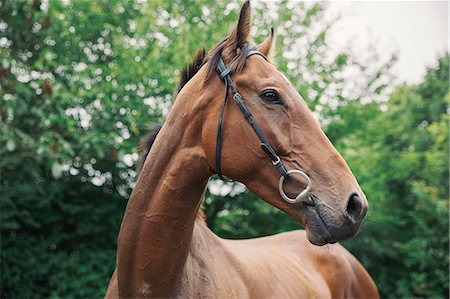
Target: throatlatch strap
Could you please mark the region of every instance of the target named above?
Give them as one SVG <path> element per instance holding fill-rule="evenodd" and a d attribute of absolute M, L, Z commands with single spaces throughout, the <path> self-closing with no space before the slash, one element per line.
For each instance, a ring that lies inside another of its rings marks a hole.
<path fill-rule="evenodd" d="M 273 165 L 277 167 L 278 170 L 283 177 L 287 177 L 289 176 L 286 168 L 279 157 L 270 145 L 262 132 L 255 122 L 253 117 L 244 102 L 241 96 L 236 89 L 230 76 L 231 72 L 231 68 L 226 68 L 223 60 L 220 56 L 216 67 L 221 78 L 225 83 L 225 89 L 224 102 L 219 117 L 217 134 L 216 139 L 216 171 L 220 178 L 225 180 L 221 171 L 221 158 L 222 136 L 222 128 L 224 111 L 228 97 L 228 91 L 230 88 L 234 100 L 247 121 L 251 126 L 261 143 L 261 147 L 272 161 Z M 267 58 L 260 52 L 256 50 L 250 50 L 247 55 L 246 58 L 253 55 L 258 55 L 267 60 Z"/>

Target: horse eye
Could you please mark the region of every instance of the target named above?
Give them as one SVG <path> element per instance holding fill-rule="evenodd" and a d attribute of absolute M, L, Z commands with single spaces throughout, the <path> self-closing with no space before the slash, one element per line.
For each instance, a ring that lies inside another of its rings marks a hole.
<path fill-rule="evenodd" d="M 266 90 L 260 95 L 261 99 L 270 104 L 272 104 L 283 105 L 283 104 L 275 90 Z"/>

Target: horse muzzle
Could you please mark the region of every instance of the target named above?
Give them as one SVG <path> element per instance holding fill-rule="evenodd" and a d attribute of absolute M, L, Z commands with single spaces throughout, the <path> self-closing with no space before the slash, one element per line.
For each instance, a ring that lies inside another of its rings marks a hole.
<path fill-rule="evenodd" d="M 320 199 L 313 194 L 310 194 L 309 198 L 313 201 L 313 205 L 307 205 L 301 202 L 299 206 L 303 213 L 304 217 L 304 224 L 308 239 L 312 244 L 320 246 L 329 243 L 333 243 L 349 239 L 355 236 L 358 232 L 362 222 L 367 212 L 367 205 L 364 205 L 358 195 L 354 194 L 350 196 L 346 205 L 344 211 L 337 210 Z"/>

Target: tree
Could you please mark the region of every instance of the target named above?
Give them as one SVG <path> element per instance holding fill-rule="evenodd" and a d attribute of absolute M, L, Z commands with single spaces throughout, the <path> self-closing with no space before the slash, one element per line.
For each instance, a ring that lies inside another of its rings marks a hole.
<path fill-rule="evenodd" d="M 363 233 L 353 241 L 348 243 L 349 248 L 359 257 L 374 276 L 384 296 L 403 298 L 410 297 L 445 298 L 449 297 L 448 280 L 448 242 L 448 216 L 449 194 L 448 168 L 449 136 L 447 107 L 450 97 L 448 86 L 449 78 L 449 57 L 445 55 L 439 59 L 437 67 L 429 68 L 423 82 L 414 86 L 401 85 L 391 95 L 384 112 L 379 111 L 375 117 L 369 120 L 362 130 L 341 139 L 344 154 L 359 178 L 372 206 L 369 220 L 363 229 Z"/>

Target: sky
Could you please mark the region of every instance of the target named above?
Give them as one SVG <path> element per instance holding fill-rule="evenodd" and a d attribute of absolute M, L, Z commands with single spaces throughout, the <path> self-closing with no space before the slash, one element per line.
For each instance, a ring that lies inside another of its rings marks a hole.
<path fill-rule="evenodd" d="M 330 36 L 336 48 L 349 46 L 349 41 L 356 52 L 366 51 L 369 45 L 375 46 L 379 53 L 387 55 L 394 53 L 398 53 L 398 60 L 392 71 L 396 78 L 397 83 L 406 82 L 411 84 L 420 82 L 426 71 L 427 66 L 434 66 L 438 56 L 443 54 L 448 48 L 448 1 L 335 1 L 328 3 L 328 16 L 332 17 L 340 14 L 342 17 Z"/>

